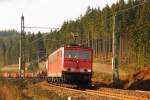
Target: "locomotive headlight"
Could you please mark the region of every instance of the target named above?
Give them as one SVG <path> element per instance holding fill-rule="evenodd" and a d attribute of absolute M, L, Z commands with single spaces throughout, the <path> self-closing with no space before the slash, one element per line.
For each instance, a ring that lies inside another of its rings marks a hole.
<path fill-rule="evenodd" d="M 70 69 L 72 70 L 70 71 L 75 72 L 75 69 L 73 68 Z"/>
<path fill-rule="evenodd" d="M 64 71 L 67 71 L 68 69 L 69 68 L 64 68 Z"/>
<path fill-rule="evenodd" d="M 84 72 L 84 69 L 80 69 L 80 72 Z"/>
<path fill-rule="evenodd" d="M 73 72 L 76 70 L 72 68 L 64 68 L 64 71 Z"/>
<path fill-rule="evenodd" d="M 64 68 L 64 71 L 66 71 L 70 72 L 72 70 L 69 68 Z"/>
<path fill-rule="evenodd" d="M 86 70 L 89 72 L 91 72 L 91 69 Z"/>

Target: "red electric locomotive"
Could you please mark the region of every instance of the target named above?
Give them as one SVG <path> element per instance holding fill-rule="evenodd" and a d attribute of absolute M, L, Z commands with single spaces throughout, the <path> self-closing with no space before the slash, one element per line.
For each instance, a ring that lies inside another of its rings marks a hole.
<path fill-rule="evenodd" d="M 66 47 L 62 47 L 57 50 L 48 56 L 47 65 L 46 63 L 47 73 L 48 79 L 51 81 L 61 81 L 79 83 L 85 83 L 87 84 L 91 82 L 92 72 L 92 56 L 93 52 L 91 48 L 86 48 L 78 46 L 70 46 Z"/>

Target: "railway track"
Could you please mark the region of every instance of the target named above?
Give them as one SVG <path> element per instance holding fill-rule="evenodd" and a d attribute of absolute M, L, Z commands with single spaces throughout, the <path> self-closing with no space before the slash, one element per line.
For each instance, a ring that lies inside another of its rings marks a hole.
<path fill-rule="evenodd" d="M 135 96 L 131 96 L 123 94 L 119 94 L 111 92 L 102 91 L 92 90 L 86 90 L 87 93 L 93 94 L 101 96 L 107 96 L 107 97 L 121 100 L 150 100 L 146 98 L 137 97 Z"/>
<path fill-rule="evenodd" d="M 31 82 L 31 80 L 33 81 L 33 83 L 39 84 L 43 87 L 47 89 L 50 87 L 55 87 L 57 89 L 61 89 L 59 90 L 74 92 L 80 94 L 84 94 L 84 96 L 90 95 L 94 97 L 98 97 L 100 98 L 102 97 L 109 98 L 105 100 L 110 100 L 110 99 L 113 100 L 149 100 L 149 98 L 148 97 L 144 97 L 137 95 L 139 96 L 132 94 L 130 95 L 123 92 L 125 90 L 116 89 L 106 88 L 99 90 L 95 90 L 84 88 L 86 89 L 81 88 L 77 88 L 76 86 L 65 84 L 60 86 L 57 84 L 50 84 L 46 82 L 40 82 L 45 80 L 39 80 L 38 78 L 38 80 L 30 79 L 23 79 Z M 137 92 L 150 94 L 149 92 L 141 91 L 134 91 Z M 98 100 L 96 99 L 89 99 L 92 100 Z M 104 100 L 106 99 L 102 99 Z"/>
<path fill-rule="evenodd" d="M 132 94 L 127 94 L 123 91 L 125 90 L 116 89 L 106 88 L 99 90 L 95 90 L 84 88 L 86 89 L 74 88 L 76 86 L 68 87 L 68 85 L 57 86 L 56 84 L 50 84 L 43 80 L 26 79 L 24 79 L 24 80 L 35 83 L 35 85 L 40 86 L 43 88 L 47 89 L 47 90 L 55 92 L 57 91 L 58 94 L 62 93 L 62 94 L 66 93 L 69 98 L 69 96 L 74 97 L 74 94 L 76 94 L 75 97 L 84 97 L 87 99 L 76 99 L 79 100 L 150 100 L 149 97 L 145 96 L 144 97 L 139 95 L 135 95 L 131 93 Z M 149 92 L 141 91 L 136 91 L 134 92 L 138 92 L 146 94 L 144 93 L 149 94 L 150 94 Z M 53 89 L 52 90 L 49 88 L 53 87 Z M 95 99 L 92 98 L 97 98 Z"/>
<path fill-rule="evenodd" d="M 119 93 L 115 93 L 110 91 L 109 92 L 107 91 L 93 90 L 88 89 L 82 90 L 75 89 L 63 87 L 62 86 L 58 86 L 51 84 L 47 84 L 45 83 L 41 86 L 48 89 L 50 87 L 54 87 L 58 89 L 63 89 L 64 91 L 68 91 L 72 92 L 70 91 L 75 92 L 81 94 L 87 95 L 90 96 L 88 95 L 95 96 L 101 98 L 106 97 L 104 98 L 109 98 L 106 100 L 150 100 L 147 98 L 139 97 L 135 96 L 131 95 L 133 96 L 129 95 L 127 95 Z M 91 98 L 90 100 L 92 100 Z M 94 98 L 93 100 L 95 100 Z"/>

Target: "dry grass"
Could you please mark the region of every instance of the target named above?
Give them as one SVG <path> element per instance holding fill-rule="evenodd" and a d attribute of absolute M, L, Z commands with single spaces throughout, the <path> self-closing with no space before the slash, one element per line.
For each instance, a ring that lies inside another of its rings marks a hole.
<path fill-rule="evenodd" d="M 42 88 L 38 86 L 33 86 L 35 87 L 31 87 L 30 89 L 24 91 L 25 96 L 31 99 L 32 100 L 62 100 L 62 97 L 61 97 L 56 94 L 45 89 L 42 89 Z"/>
<path fill-rule="evenodd" d="M 5 83 L 5 82 L 2 84 L 0 84 L 0 100 L 21 100 L 20 93 L 20 92 L 15 86 L 10 84 L 11 83 Z"/>
<path fill-rule="evenodd" d="M 0 100 L 14 100 L 14 96 L 13 98 L 12 94 L 9 89 L 5 86 L 1 87 L 0 88 Z"/>
<path fill-rule="evenodd" d="M 57 94 L 42 88 L 39 86 L 34 85 L 32 82 L 25 79 L 0 79 L 0 100 L 63 100 L 63 98 L 57 95 Z"/>

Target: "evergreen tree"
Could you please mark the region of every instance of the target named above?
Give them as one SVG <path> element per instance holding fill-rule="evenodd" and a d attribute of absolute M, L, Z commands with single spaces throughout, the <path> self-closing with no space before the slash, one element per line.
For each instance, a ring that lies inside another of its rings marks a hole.
<path fill-rule="evenodd" d="M 46 52 L 43 39 L 41 32 L 38 32 L 37 36 L 35 42 L 36 40 L 36 45 L 37 55 L 38 59 L 42 58 L 41 59 L 46 55 Z"/>

